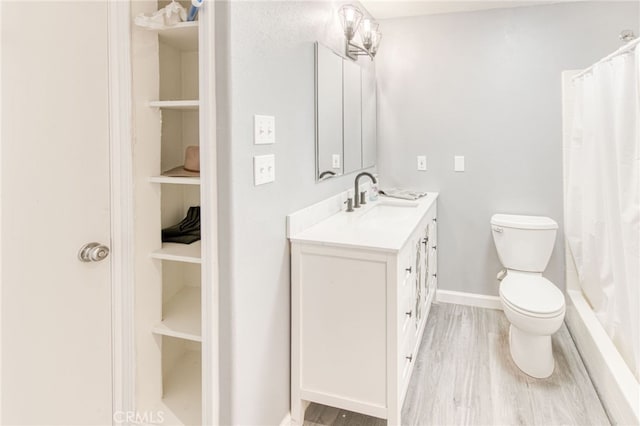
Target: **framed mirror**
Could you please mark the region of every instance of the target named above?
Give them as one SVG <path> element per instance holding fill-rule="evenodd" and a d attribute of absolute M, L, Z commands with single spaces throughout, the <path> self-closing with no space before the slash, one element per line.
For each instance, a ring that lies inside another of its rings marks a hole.
<path fill-rule="evenodd" d="M 364 65 L 345 58 L 328 48 L 316 42 L 315 46 L 316 144 L 316 177 L 318 181 L 358 171 L 376 165 L 376 91 L 375 70 L 373 63 Z"/>

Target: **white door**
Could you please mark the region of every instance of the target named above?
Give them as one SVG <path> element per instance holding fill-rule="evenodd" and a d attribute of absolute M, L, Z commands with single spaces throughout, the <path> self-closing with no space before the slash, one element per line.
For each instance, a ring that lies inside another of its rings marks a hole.
<path fill-rule="evenodd" d="M 106 425 L 112 423 L 111 322 L 110 258 L 100 262 L 82 263 L 77 258 L 78 249 L 87 242 L 94 241 L 110 245 L 107 3 L 99 1 L 56 2 L 8 1 L 1 2 L 1 144 L 0 160 L 1 220 L 0 235 L 1 389 L 0 422 L 4 425 Z"/>

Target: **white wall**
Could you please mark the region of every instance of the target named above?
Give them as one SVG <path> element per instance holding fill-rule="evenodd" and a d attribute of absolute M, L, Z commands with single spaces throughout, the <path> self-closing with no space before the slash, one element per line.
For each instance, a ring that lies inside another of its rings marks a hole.
<path fill-rule="evenodd" d="M 340 25 L 333 15 L 337 6 L 329 1 L 315 2 L 311 1 L 216 3 L 217 64 L 219 177 L 220 187 L 219 193 L 221 349 L 221 424 L 250 425 L 277 425 L 290 410 L 290 286 L 289 245 L 285 235 L 286 215 L 353 186 L 354 173 L 320 183 L 315 182 L 314 71 L 314 42 L 318 41 L 339 52 L 343 45 Z M 276 164 L 276 182 L 258 187 L 253 186 L 252 156 L 275 152 Z M 253 146 L 253 114 L 273 115 L 276 119 L 276 145 Z"/>
<path fill-rule="evenodd" d="M 631 28 L 638 34 L 638 2 L 579 2 L 574 3 L 397 19 L 382 21 L 381 28 L 384 35 L 377 62 L 379 93 L 379 169 L 384 185 L 402 185 L 440 192 L 439 207 L 439 286 L 443 289 L 497 295 L 496 274 L 501 267 L 494 248 L 489 223 L 491 215 L 497 212 L 548 215 L 560 223 L 556 247 L 545 275 L 564 289 L 563 259 L 561 74 L 563 70 L 584 68 L 621 46 L 618 36 L 621 30 Z M 466 173 L 454 173 L 453 155 L 465 155 Z M 428 172 L 416 172 L 416 155 L 427 155 Z"/>

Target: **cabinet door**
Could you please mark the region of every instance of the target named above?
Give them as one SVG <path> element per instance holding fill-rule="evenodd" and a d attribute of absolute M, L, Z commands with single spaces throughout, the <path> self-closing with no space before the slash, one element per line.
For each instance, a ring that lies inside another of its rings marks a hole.
<path fill-rule="evenodd" d="M 430 291 L 434 291 L 436 287 L 437 277 L 437 218 L 434 211 L 434 215 L 430 222 L 429 229 L 428 243 L 427 248 L 429 267 L 429 274 L 427 278 L 427 284 L 430 289 Z"/>
<path fill-rule="evenodd" d="M 429 295 L 429 280 L 431 269 L 430 259 L 429 252 L 429 242 L 431 226 L 430 220 L 423 229 L 421 236 L 420 234 L 421 253 L 422 251 L 423 273 L 422 278 L 420 284 L 422 288 L 422 297 L 420 301 L 422 305 L 426 304 L 427 299 Z"/>
<path fill-rule="evenodd" d="M 418 329 L 422 319 L 423 306 L 422 299 L 423 301 L 424 287 L 423 283 L 425 278 L 424 271 L 424 264 L 423 259 L 424 257 L 423 246 L 420 238 L 416 238 L 414 244 L 414 263 L 415 271 L 413 284 L 414 286 L 414 297 L 415 327 Z"/>

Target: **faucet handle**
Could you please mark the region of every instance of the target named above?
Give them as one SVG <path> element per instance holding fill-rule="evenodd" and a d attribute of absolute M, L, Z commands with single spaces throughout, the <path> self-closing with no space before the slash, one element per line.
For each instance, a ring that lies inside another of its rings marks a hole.
<path fill-rule="evenodd" d="M 354 211 L 353 206 L 353 198 L 349 197 L 343 204 L 347 204 L 347 208 L 346 211 L 348 212 L 352 212 Z"/>

